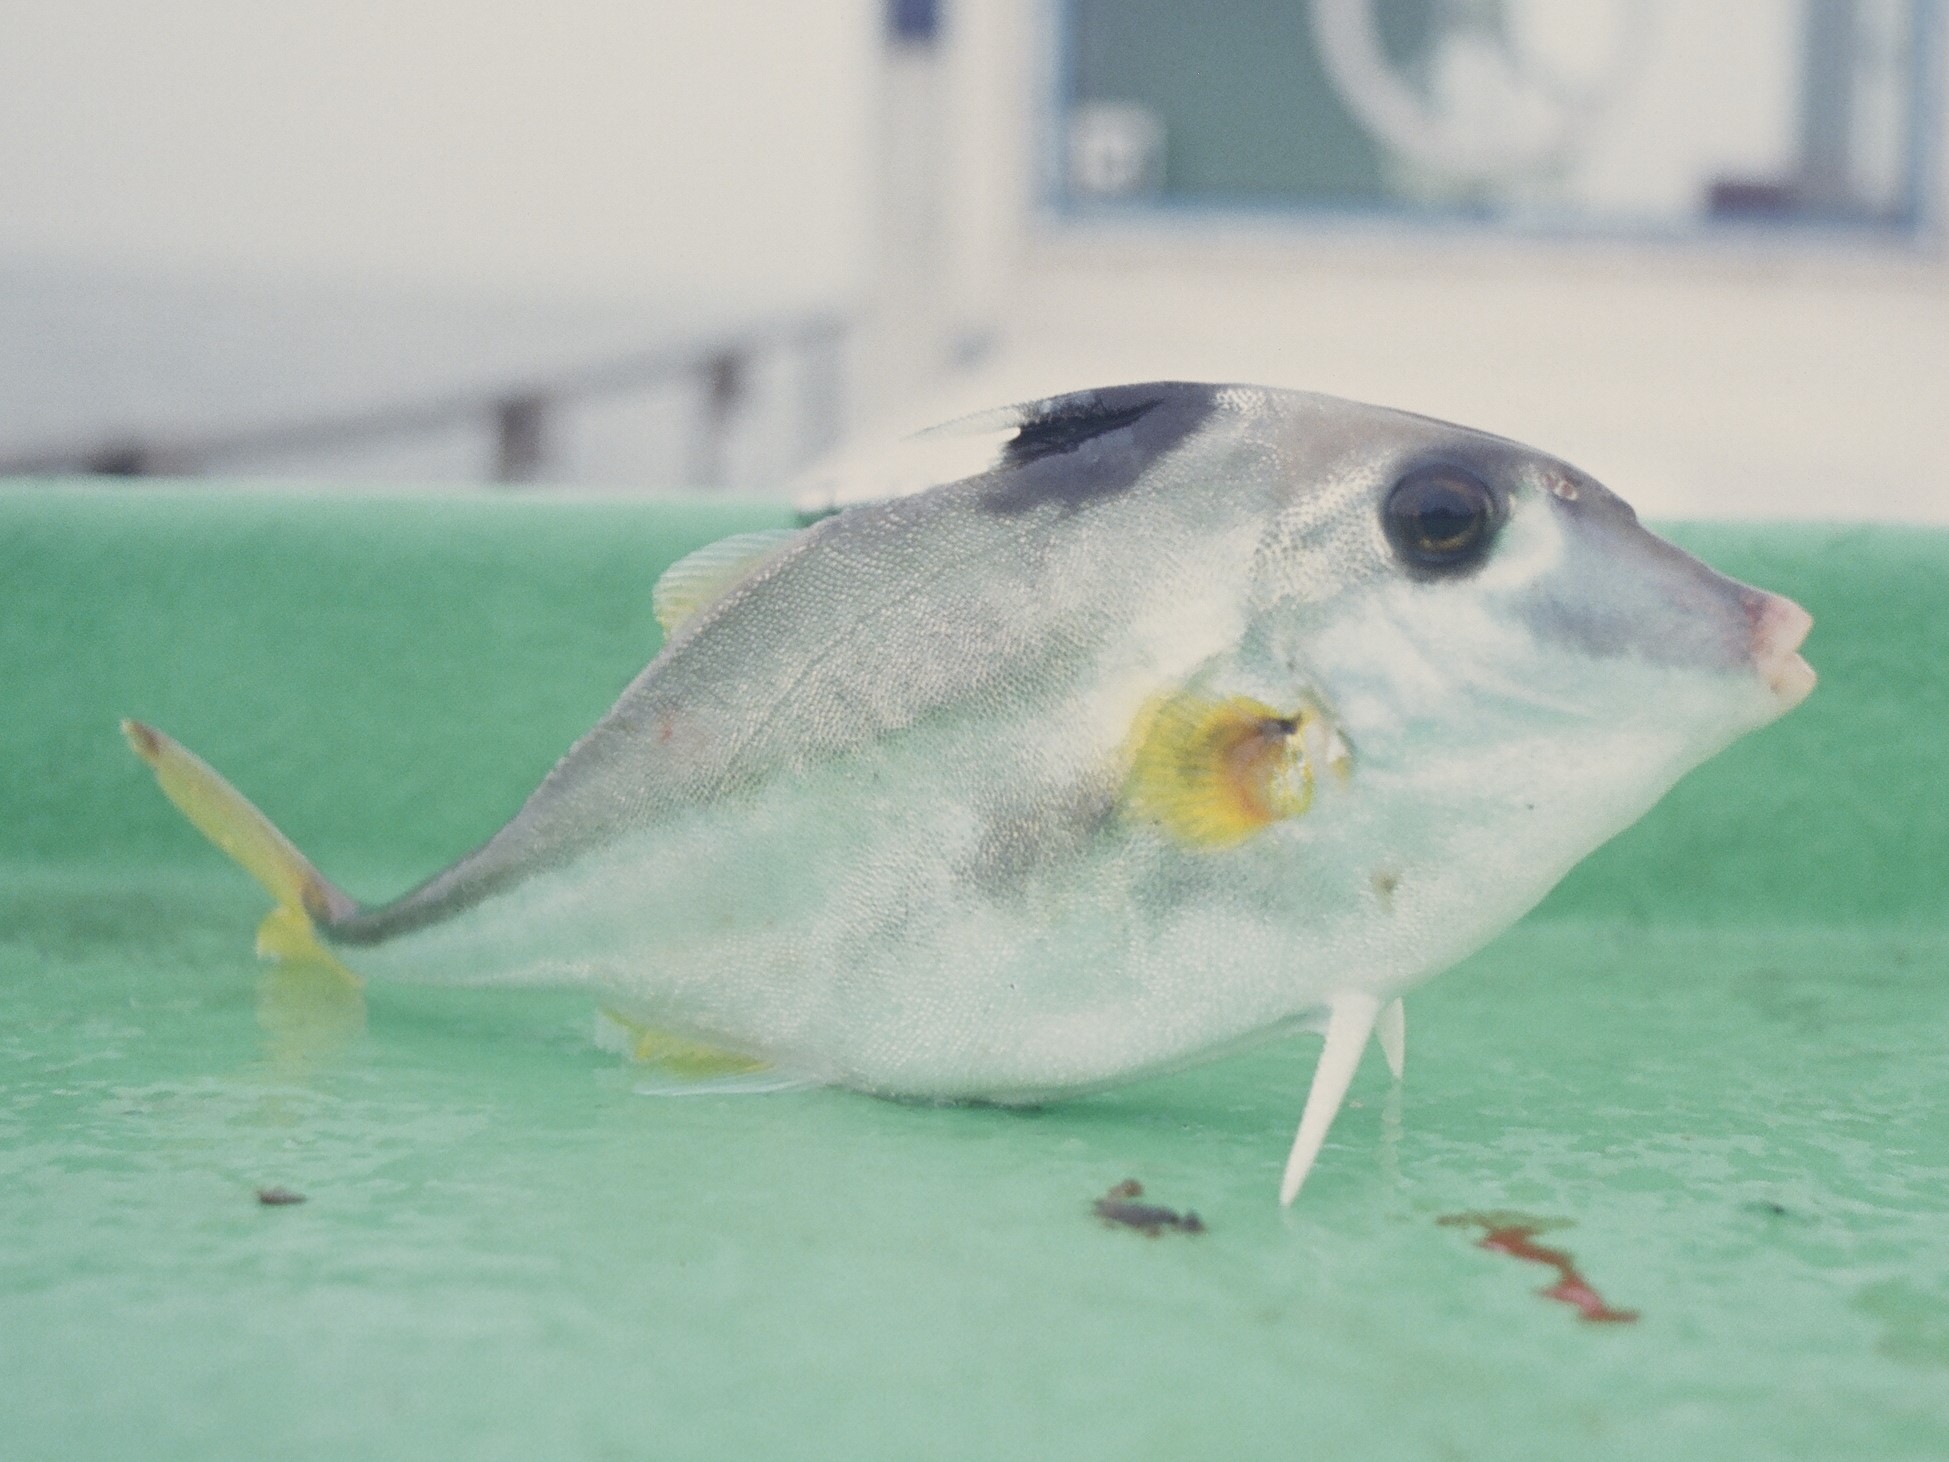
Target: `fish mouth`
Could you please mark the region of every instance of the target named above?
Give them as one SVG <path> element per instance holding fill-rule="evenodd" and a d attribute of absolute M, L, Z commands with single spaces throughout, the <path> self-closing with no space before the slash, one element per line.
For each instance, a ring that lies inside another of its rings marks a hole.
<path fill-rule="evenodd" d="M 1815 671 L 1798 652 L 1813 624 L 1812 616 L 1800 605 L 1782 596 L 1764 593 L 1749 608 L 1752 625 L 1752 657 L 1761 677 L 1785 711 L 1801 703 L 1818 682 Z"/>

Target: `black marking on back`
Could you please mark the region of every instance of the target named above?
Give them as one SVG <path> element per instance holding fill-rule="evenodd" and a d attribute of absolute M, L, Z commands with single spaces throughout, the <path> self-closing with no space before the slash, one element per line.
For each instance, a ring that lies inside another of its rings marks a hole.
<path fill-rule="evenodd" d="M 1197 383 L 1161 382 L 1114 387 L 1051 398 L 1028 407 L 1024 421 L 1006 447 L 981 502 L 988 511 L 1012 518 L 1049 504 L 1069 513 L 1128 490 L 1155 461 L 1198 429 L 1214 411 L 1216 387 Z"/>
<path fill-rule="evenodd" d="M 1049 456 L 1073 452 L 1086 442 L 1135 423 L 1160 404 L 1159 398 L 1150 398 L 1119 409 L 1086 406 L 1066 409 L 1057 414 L 1025 422 L 1005 448 L 1004 460 L 1008 465 L 1017 466 Z"/>

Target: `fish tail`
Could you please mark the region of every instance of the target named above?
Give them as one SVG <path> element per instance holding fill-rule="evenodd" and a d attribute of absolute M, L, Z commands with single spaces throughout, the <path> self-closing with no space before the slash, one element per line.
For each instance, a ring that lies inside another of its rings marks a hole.
<path fill-rule="evenodd" d="M 121 731 L 135 753 L 152 769 L 163 792 L 198 830 L 256 880 L 277 902 L 257 930 L 258 955 L 268 959 L 323 963 L 351 975 L 324 947 L 319 932 L 357 912 L 358 904 L 328 881 L 266 817 L 215 770 L 170 737 L 138 721 L 123 720 Z"/>

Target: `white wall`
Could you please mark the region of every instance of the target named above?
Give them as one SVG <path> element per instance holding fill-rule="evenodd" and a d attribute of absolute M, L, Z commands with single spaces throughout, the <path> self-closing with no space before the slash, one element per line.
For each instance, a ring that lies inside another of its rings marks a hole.
<path fill-rule="evenodd" d="M 498 298 L 764 302 L 844 297 L 872 273 L 888 203 L 873 201 L 890 89 L 879 60 L 879 0 L 556 0 L 551 6 L 463 0 L 11 0 L 0 8 L 0 252 L 286 280 L 322 277 L 459 288 Z M 929 329 L 994 336 L 995 351 L 971 370 L 931 386 L 917 370 L 873 429 L 1092 384 L 1159 376 L 1255 380 L 1374 399 L 1507 432 L 1578 460 L 1651 512 L 1948 517 L 1949 273 L 1940 261 L 1818 246 L 1739 251 L 1315 238 L 1275 229 L 1082 234 L 1033 214 L 1047 53 L 1039 0 L 964 0 L 950 10 L 943 73 L 938 258 L 918 266 L 931 291 Z"/>
<path fill-rule="evenodd" d="M 1108 382 L 1176 378 L 1262 382 L 1381 402 L 1486 428 L 1555 451 L 1597 474 L 1649 515 L 1949 519 L 1949 268 L 1939 243 L 1922 248 L 1806 238 L 1674 245 L 1593 241 L 1533 241 L 1196 222 L 1085 228 L 1037 212 L 1033 119 L 1047 98 L 1037 47 L 998 42 L 1037 33 L 1038 0 L 991 0 L 977 29 L 984 51 L 968 116 L 987 116 L 1010 183 L 998 183 L 992 161 L 960 170 L 956 187 L 980 191 L 985 227 L 975 277 L 993 302 L 997 348 L 989 360 L 905 402 L 902 424 L 949 418 L 985 406 Z M 1949 136 L 1937 153 L 1949 169 Z"/>
<path fill-rule="evenodd" d="M 1940 264 L 1849 259 L 1815 248 L 1797 256 L 1689 256 L 1628 248 L 1553 251 L 1547 247 L 1481 251 L 1383 246 L 1364 251 L 1043 241 L 1011 296 L 1011 325 L 996 360 L 931 403 L 930 415 L 1096 383 L 1169 377 L 1263 382 L 1370 400 L 1489 429 L 1559 453 L 1598 475 L 1649 515 L 1949 518 L 1949 275 Z"/>
<path fill-rule="evenodd" d="M 547 5 L 490 0 L 11 0 L 0 8 L 0 252 L 143 266 L 347 278 L 570 298 L 661 298 L 702 289 L 751 300 L 832 298 L 857 286 L 866 239 L 871 84 L 881 7 L 873 0 L 551 0 Z"/>

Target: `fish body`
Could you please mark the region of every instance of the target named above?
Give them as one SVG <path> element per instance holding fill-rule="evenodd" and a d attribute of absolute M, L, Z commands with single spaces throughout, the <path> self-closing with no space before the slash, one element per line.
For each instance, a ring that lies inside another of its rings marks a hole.
<path fill-rule="evenodd" d="M 463 984 L 548 983 L 585 987 L 637 1026 L 814 1080 L 907 1097 L 1033 1102 L 1169 1069 L 1300 1028 L 1326 1029 L 1313 1150 L 1375 1022 L 1398 1043 L 1398 997 L 1480 946 L 1528 910 L 1585 854 L 1637 818 L 1692 766 L 1804 697 L 1813 678 L 1795 652 L 1809 621 L 1796 605 L 1724 578 L 1641 528 L 1627 506 L 1574 467 L 1504 439 L 1382 408 L 1270 389 L 1157 382 L 1061 397 L 974 420 L 961 434 L 1000 440 L 983 468 L 915 495 L 849 508 L 791 536 L 720 554 L 664 594 L 684 613 L 662 651 L 490 842 L 397 901 L 366 910 L 272 847 L 266 884 L 332 954 L 362 973 Z M 180 747 L 141 727 L 159 772 Z"/>

